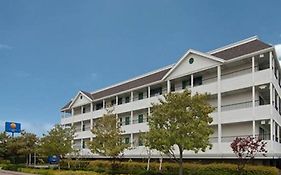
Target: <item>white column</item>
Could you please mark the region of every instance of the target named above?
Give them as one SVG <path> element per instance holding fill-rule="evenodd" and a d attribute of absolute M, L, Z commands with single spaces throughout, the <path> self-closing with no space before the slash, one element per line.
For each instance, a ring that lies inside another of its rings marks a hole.
<path fill-rule="evenodd" d="M 72 108 L 71 111 L 72 116 L 74 116 L 74 108 Z"/>
<path fill-rule="evenodd" d="M 92 131 L 93 127 L 93 118 L 91 118 L 90 121 L 90 128 Z"/>
<path fill-rule="evenodd" d="M 148 86 L 148 89 L 147 94 L 148 92 L 147 96 L 149 99 L 151 95 L 150 92 L 150 86 Z"/>
<path fill-rule="evenodd" d="M 270 73 L 270 79 L 272 83 L 273 72 L 272 68 L 273 70 L 273 64 L 272 53 L 271 51 L 269 54 L 269 59 Z"/>
<path fill-rule="evenodd" d="M 81 139 L 81 143 L 80 148 L 83 149 L 83 139 Z"/>
<path fill-rule="evenodd" d="M 81 106 L 81 110 L 80 108 L 81 111 L 81 114 L 83 114 L 83 106 Z"/>
<path fill-rule="evenodd" d="M 133 124 L 133 111 L 131 111 L 131 116 L 130 114 L 131 122 L 130 124 Z"/>
<path fill-rule="evenodd" d="M 91 103 L 90 106 L 90 111 L 93 112 L 93 103 Z"/>
<path fill-rule="evenodd" d="M 167 93 L 170 93 L 171 91 L 171 81 L 169 80 L 167 80 Z"/>
<path fill-rule="evenodd" d="M 218 127 L 218 146 L 220 152 L 221 150 L 221 140 L 222 134 L 221 117 L 221 67 L 220 64 L 217 68 L 217 105 Z"/>
<path fill-rule="evenodd" d="M 133 102 L 134 98 L 134 94 L 132 90 L 131 92 L 131 102 Z"/>
<path fill-rule="evenodd" d="M 133 140 L 133 133 L 130 134 L 131 147 L 135 146 L 134 145 Z"/>
<path fill-rule="evenodd" d="M 118 105 L 118 96 L 116 96 L 116 105 Z"/>
<path fill-rule="evenodd" d="M 256 134 L 254 133 L 256 132 L 255 129 L 255 82 L 254 84 L 255 78 L 255 57 L 252 57 L 252 135 L 254 138 Z"/>
<path fill-rule="evenodd" d="M 105 105 L 105 99 L 103 99 L 103 107 L 105 110 L 106 106 L 105 107 L 106 103 Z"/>
<path fill-rule="evenodd" d="M 81 133 L 83 130 L 83 123 L 84 123 L 82 119 L 81 124 L 81 128 L 80 126 L 81 129 Z"/>
<path fill-rule="evenodd" d="M 148 120 L 151 114 L 151 110 L 149 106 L 148 108 L 147 119 L 146 120 L 148 123 Z"/>

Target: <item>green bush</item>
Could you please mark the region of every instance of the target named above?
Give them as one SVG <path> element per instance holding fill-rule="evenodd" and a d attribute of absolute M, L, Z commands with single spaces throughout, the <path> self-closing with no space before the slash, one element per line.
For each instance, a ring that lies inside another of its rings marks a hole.
<path fill-rule="evenodd" d="M 2 169 L 6 170 L 15 171 L 20 171 L 21 168 L 26 167 L 24 165 L 16 164 L 7 164 L 3 166 L 2 165 Z"/>
<path fill-rule="evenodd" d="M 110 161 L 95 160 L 97 161 L 61 161 L 60 165 L 62 169 L 81 170 L 85 170 L 103 173 L 104 172 L 108 174 L 125 174 L 148 175 L 157 175 L 161 174 L 166 175 L 177 175 L 179 169 L 177 164 L 173 163 L 163 163 L 161 172 L 158 171 L 159 167 L 159 163 L 153 162 L 150 163 L 150 171 L 146 171 L 147 163 L 137 162 L 117 162 L 117 163 L 114 169 L 112 169 L 112 165 Z M 237 175 L 237 166 L 234 164 L 216 163 L 208 164 L 184 163 L 184 170 L 185 174 L 192 175 Z M 278 175 L 278 169 L 273 167 L 263 166 L 252 166 L 248 165 L 245 169 L 245 175 Z M 69 162 L 70 168 L 67 167 Z"/>

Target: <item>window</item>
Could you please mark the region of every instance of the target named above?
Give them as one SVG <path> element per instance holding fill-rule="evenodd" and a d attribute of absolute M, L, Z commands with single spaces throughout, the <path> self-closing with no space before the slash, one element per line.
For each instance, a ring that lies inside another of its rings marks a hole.
<path fill-rule="evenodd" d="M 130 139 L 131 138 L 127 137 L 125 139 L 125 144 L 129 144 L 130 143 Z"/>
<path fill-rule="evenodd" d="M 163 94 L 162 93 L 162 87 L 158 87 L 158 88 L 151 89 L 151 96 L 155 96 Z"/>
<path fill-rule="evenodd" d="M 278 110 L 278 95 L 276 89 L 275 92 L 275 109 Z"/>
<path fill-rule="evenodd" d="M 175 84 L 173 83 L 171 83 L 171 92 L 174 92 L 175 90 Z"/>
<path fill-rule="evenodd" d="M 182 83 L 182 89 L 185 89 L 189 86 L 191 86 L 191 82 L 190 79 L 188 80 L 183 80 Z"/>
<path fill-rule="evenodd" d="M 80 99 L 83 99 L 83 96 L 81 94 Z"/>
<path fill-rule="evenodd" d="M 122 104 L 122 102 L 123 98 L 118 98 L 118 105 Z"/>
<path fill-rule="evenodd" d="M 143 114 L 139 114 L 141 115 L 138 115 L 138 123 L 143 123 Z"/>
<path fill-rule="evenodd" d="M 129 125 L 130 123 L 130 117 L 129 116 L 125 118 L 125 125 Z"/>
<path fill-rule="evenodd" d="M 259 105 L 264 105 L 265 104 L 264 100 L 260 95 L 259 97 Z"/>
<path fill-rule="evenodd" d="M 96 110 L 99 110 L 103 108 L 103 103 L 101 102 L 102 103 L 97 103 L 96 106 Z"/>
<path fill-rule="evenodd" d="M 140 138 L 139 137 L 138 144 L 139 146 L 143 146 L 143 140 Z"/>
<path fill-rule="evenodd" d="M 143 99 L 143 92 L 140 92 L 138 95 L 138 99 L 141 100 Z"/>
<path fill-rule="evenodd" d="M 197 86 L 202 85 L 202 76 L 194 78 L 194 86 Z"/>
<path fill-rule="evenodd" d="M 84 150 L 85 146 L 85 142 L 86 141 L 82 140 L 82 147 Z"/>
<path fill-rule="evenodd" d="M 121 127 L 122 125 L 122 118 L 119 118 L 119 123 Z"/>
<path fill-rule="evenodd" d="M 86 108 L 84 107 L 82 107 L 82 113 L 86 113 Z"/>
<path fill-rule="evenodd" d="M 279 114 L 281 114 L 281 104 L 280 101 L 281 103 L 281 98 L 279 96 Z"/>
<path fill-rule="evenodd" d="M 128 95 L 125 99 L 125 103 L 129 103 L 130 101 L 130 97 Z"/>
<path fill-rule="evenodd" d="M 114 106 L 116 103 L 116 99 L 112 99 L 114 100 L 111 100 L 111 106 Z"/>
<path fill-rule="evenodd" d="M 82 131 L 85 131 L 86 129 L 86 127 L 84 123 L 82 126 Z"/>

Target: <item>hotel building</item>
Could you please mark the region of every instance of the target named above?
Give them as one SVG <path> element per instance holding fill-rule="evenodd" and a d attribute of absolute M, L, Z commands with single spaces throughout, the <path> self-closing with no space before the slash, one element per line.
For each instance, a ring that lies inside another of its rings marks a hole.
<path fill-rule="evenodd" d="M 80 154 L 86 157 L 96 157 L 87 148 L 86 142 L 92 140 L 94 136 L 91 132 L 93 126 L 97 119 L 106 113 L 107 106 L 113 106 L 114 110 L 118 117 L 119 122 L 124 133 L 124 142 L 131 144 L 132 149 L 125 151 L 124 156 L 128 158 L 139 158 L 147 156 L 147 151 L 139 137 L 140 132 L 145 132 L 149 130 L 147 123 L 150 113 L 152 103 L 156 103 L 162 98 L 164 94 L 171 92 L 180 92 L 187 88 L 193 93 L 197 92 L 202 93 L 206 92 L 212 94 L 209 103 L 216 108 L 211 115 L 213 119 L 211 126 L 215 131 L 210 137 L 213 148 L 203 153 L 184 152 L 184 158 L 204 158 L 209 159 L 220 158 L 235 158 L 229 145 L 235 137 L 255 136 L 266 140 L 268 153 L 266 159 L 279 159 L 281 152 L 281 137 L 280 133 L 281 127 L 281 79 L 280 81 L 281 74 L 280 67 L 274 47 L 260 40 L 256 37 L 252 37 L 217 49 L 209 52 L 202 52 L 194 50 L 189 50 L 174 64 L 160 69 L 100 90 L 92 92 L 79 91 L 75 97 L 61 109 L 62 115 L 61 124 L 67 126 L 74 125 L 76 133 L 73 145 L 76 149 L 80 149 Z M 154 151 L 151 157 L 159 157 L 158 153 Z"/>

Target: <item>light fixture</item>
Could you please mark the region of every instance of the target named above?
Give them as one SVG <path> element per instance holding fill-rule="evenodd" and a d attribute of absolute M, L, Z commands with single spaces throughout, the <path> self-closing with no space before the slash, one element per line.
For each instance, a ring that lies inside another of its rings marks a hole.
<path fill-rule="evenodd" d="M 266 85 L 263 85 L 259 86 L 259 89 L 264 89 L 268 86 Z"/>

